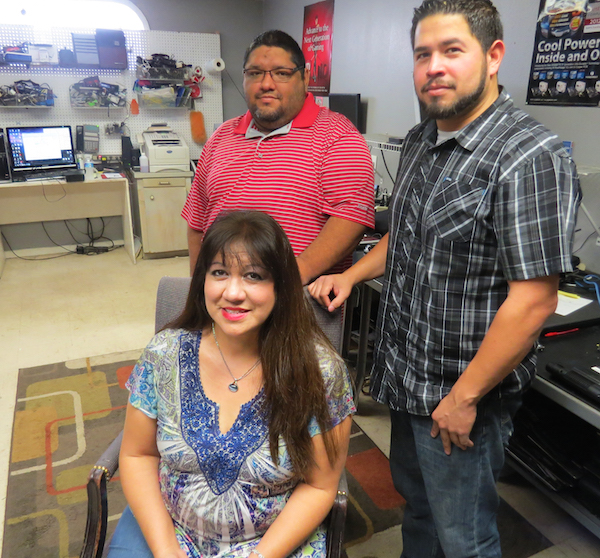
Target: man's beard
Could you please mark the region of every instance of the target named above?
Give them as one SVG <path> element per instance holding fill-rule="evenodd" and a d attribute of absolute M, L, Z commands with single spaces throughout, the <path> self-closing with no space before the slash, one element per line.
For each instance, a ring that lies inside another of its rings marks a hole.
<path fill-rule="evenodd" d="M 422 102 L 420 104 L 426 116 L 432 119 L 439 120 L 446 120 L 467 112 L 477 105 L 485 89 L 486 83 L 486 77 L 487 69 L 484 68 L 478 87 L 472 92 L 456 100 L 455 102 L 448 106 L 437 105 L 435 100 L 428 105 Z"/>
<path fill-rule="evenodd" d="M 270 109 L 259 109 L 255 107 L 252 109 L 250 111 L 255 121 L 257 120 L 263 122 L 275 122 L 279 120 L 283 115 L 283 111 L 282 107 L 274 110 Z"/>

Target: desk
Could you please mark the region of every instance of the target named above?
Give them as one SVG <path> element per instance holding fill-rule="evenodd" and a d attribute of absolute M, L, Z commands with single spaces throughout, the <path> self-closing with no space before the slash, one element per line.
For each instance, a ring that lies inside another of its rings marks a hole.
<path fill-rule="evenodd" d="M 125 248 L 133 263 L 136 263 L 128 182 L 126 178 L 100 179 L 78 182 L 63 182 L 55 181 L 10 183 L 0 184 L 0 225 L 27 223 L 46 221 L 78 219 L 113 216 L 117 215 L 121 216 Z M 5 255 L 0 239 L 0 278 L 5 262 Z"/>
<path fill-rule="evenodd" d="M 578 366 L 600 366 L 600 324 L 582 329 L 575 333 L 556 337 L 541 339 L 545 349 L 538 353 L 537 373 L 533 381 L 532 388 L 536 391 L 594 427 L 600 430 L 600 408 L 584 399 L 577 393 L 557 382 L 546 369 L 546 364 L 550 362 L 559 363 L 567 367 Z M 594 534 L 600 538 L 600 519 L 587 509 L 567 491 L 555 492 L 549 490 L 509 455 L 506 462 Z M 357 393 L 361 391 L 367 372 L 366 368 L 367 362 L 369 326 L 373 291 L 381 293 L 384 279 L 380 277 L 361 284 L 360 318 L 356 381 Z"/>

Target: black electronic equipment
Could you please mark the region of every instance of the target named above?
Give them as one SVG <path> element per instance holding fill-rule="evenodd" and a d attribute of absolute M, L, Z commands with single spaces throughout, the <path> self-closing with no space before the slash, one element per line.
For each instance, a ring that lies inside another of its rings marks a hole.
<path fill-rule="evenodd" d="M 105 29 L 97 29 L 95 35 L 100 67 L 108 69 L 127 69 L 127 53 L 125 43 L 125 37 L 123 31 L 119 30 Z"/>
<path fill-rule="evenodd" d="M 131 140 L 129 136 L 121 136 L 122 160 L 122 164 L 124 169 L 128 169 L 139 166 L 140 151 L 139 148 L 133 148 Z"/>
<path fill-rule="evenodd" d="M 10 179 L 9 167 L 7 154 L 5 144 L 4 130 L 0 128 L 0 180 L 6 181 Z"/>
<path fill-rule="evenodd" d="M 77 62 L 75 54 L 72 50 L 66 49 L 61 49 L 59 52 L 59 65 L 62 67 L 75 67 Z"/>
<path fill-rule="evenodd" d="M 76 151 L 80 153 L 98 153 L 99 149 L 99 127 L 96 125 L 78 125 L 76 128 Z"/>
<path fill-rule="evenodd" d="M 594 368 L 577 367 L 567 368 L 555 363 L 548 363 L 545 368 L 555 377 L 566 384 L 580 394 L 593 400 L 597 406 L 600 401 L 600 372 L 596 372 Z"/>
<path fill-rule="evenodd" d="M 6 137 L 8 149 L 10 169 L 12 180 L 26 179 L 28 175 L 47 171 L 58 174 L 62 171 L 77 168 L 70 126 L 41 126 L 37 127 L 6 127 Z"/>
<path fill-rule="evenodd" d="M 85 180 L 85 171 L 80 169 L 64 171 L 64 177 L 67 182 L 80 182 Z"/>
<path fill-rule="evenodd" d="M 360 94 L 329 94 L 329 106 L 330 110 L 337 112 L 347 117 L 352 123 L 361 133 L 365 133 L 365 128 L 363 120 L 363 114 Z"/>
<path fill-rule="evenodd" d="M 83 125 L 77 125 L 76 128 L 76 137 L 75 144 L 76 152 L 81 153 L 85 152 L 84 151 L 84 132 Z"/>

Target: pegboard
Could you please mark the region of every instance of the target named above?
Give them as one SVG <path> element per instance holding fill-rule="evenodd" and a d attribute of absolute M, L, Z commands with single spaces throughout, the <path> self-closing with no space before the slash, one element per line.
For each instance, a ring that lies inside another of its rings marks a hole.
<path fill-rule="evenodd" d="M 137 146 L 137 136 L 154 123 L 161 122 L 167 123 L 189 146 L 191 159 L 198 159 L 202 147 L 192 141 L 188 108 L 152 109 L 141 107 L 138 115 L 131 115 L 130 110 L 131 100 L 137 97 L 132 88 L 136 79 L 136 56 L 146 58 L 156 53 L 166 54 L 187 64 L 204 68 L 214 59 L 220 57 L 220 38 L 219 34 L 154 31 L 130 31 L 124 30 L 128 55 L 128 68 L 124 70 L 69 68 L 57 66 L 27 66 L 23 64 L 12 64 L 0 67 L 0 85 L 9 85 L 18 80 L 29 79 L 40 84 L 48 84 L 56 96 L 52 107 L 0 107 L 0 126 L 70 125 L 75 138 L 75 125 L 92 124 L 100 126 L 100 154 L 121 155 L 121 141 L 118 135 L 106 136 L 104 130 L 107 124 L 124 122 L 129 130 L 133 145 Z M 98 75 L 103 82 L 116 84 L 127 90 L 127 108 L 72 108 L 70 103 L 69 86 L 87 77 Z M 44 28 L 16 25 L 0 25 L 0 47 L 18 45 L 24 42 L 55 45 L 58 50 L 65 48 L 73 50 L 71 33 L 83 33 L 94 35 L 95 28 Z M 209 74 L 204 71 L 205 79 L 200 85 L 202 97 L 194 100 L 194 109 L 203 113 L 207 136 L 211 134 L 215 127 L 223 121 L 221 73 Z"/>

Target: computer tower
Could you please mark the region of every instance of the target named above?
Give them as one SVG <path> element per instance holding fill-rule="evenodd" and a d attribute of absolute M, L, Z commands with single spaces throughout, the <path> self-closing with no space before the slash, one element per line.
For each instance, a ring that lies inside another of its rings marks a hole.
<path fill-rule="evenodd" d="M 4 136 L 4 130 L 0 128 L 0 180 L 10 180 L 9 163 L 5 145 Z"/>
<path fill-rule="evenodd" d="M 122 157 L 121 157 L 124 170 L 139 166 L 140 150 L 139 148 L 133 148 L 133 146 L 130 137 L 126 136 L 121 136 Z"/>

